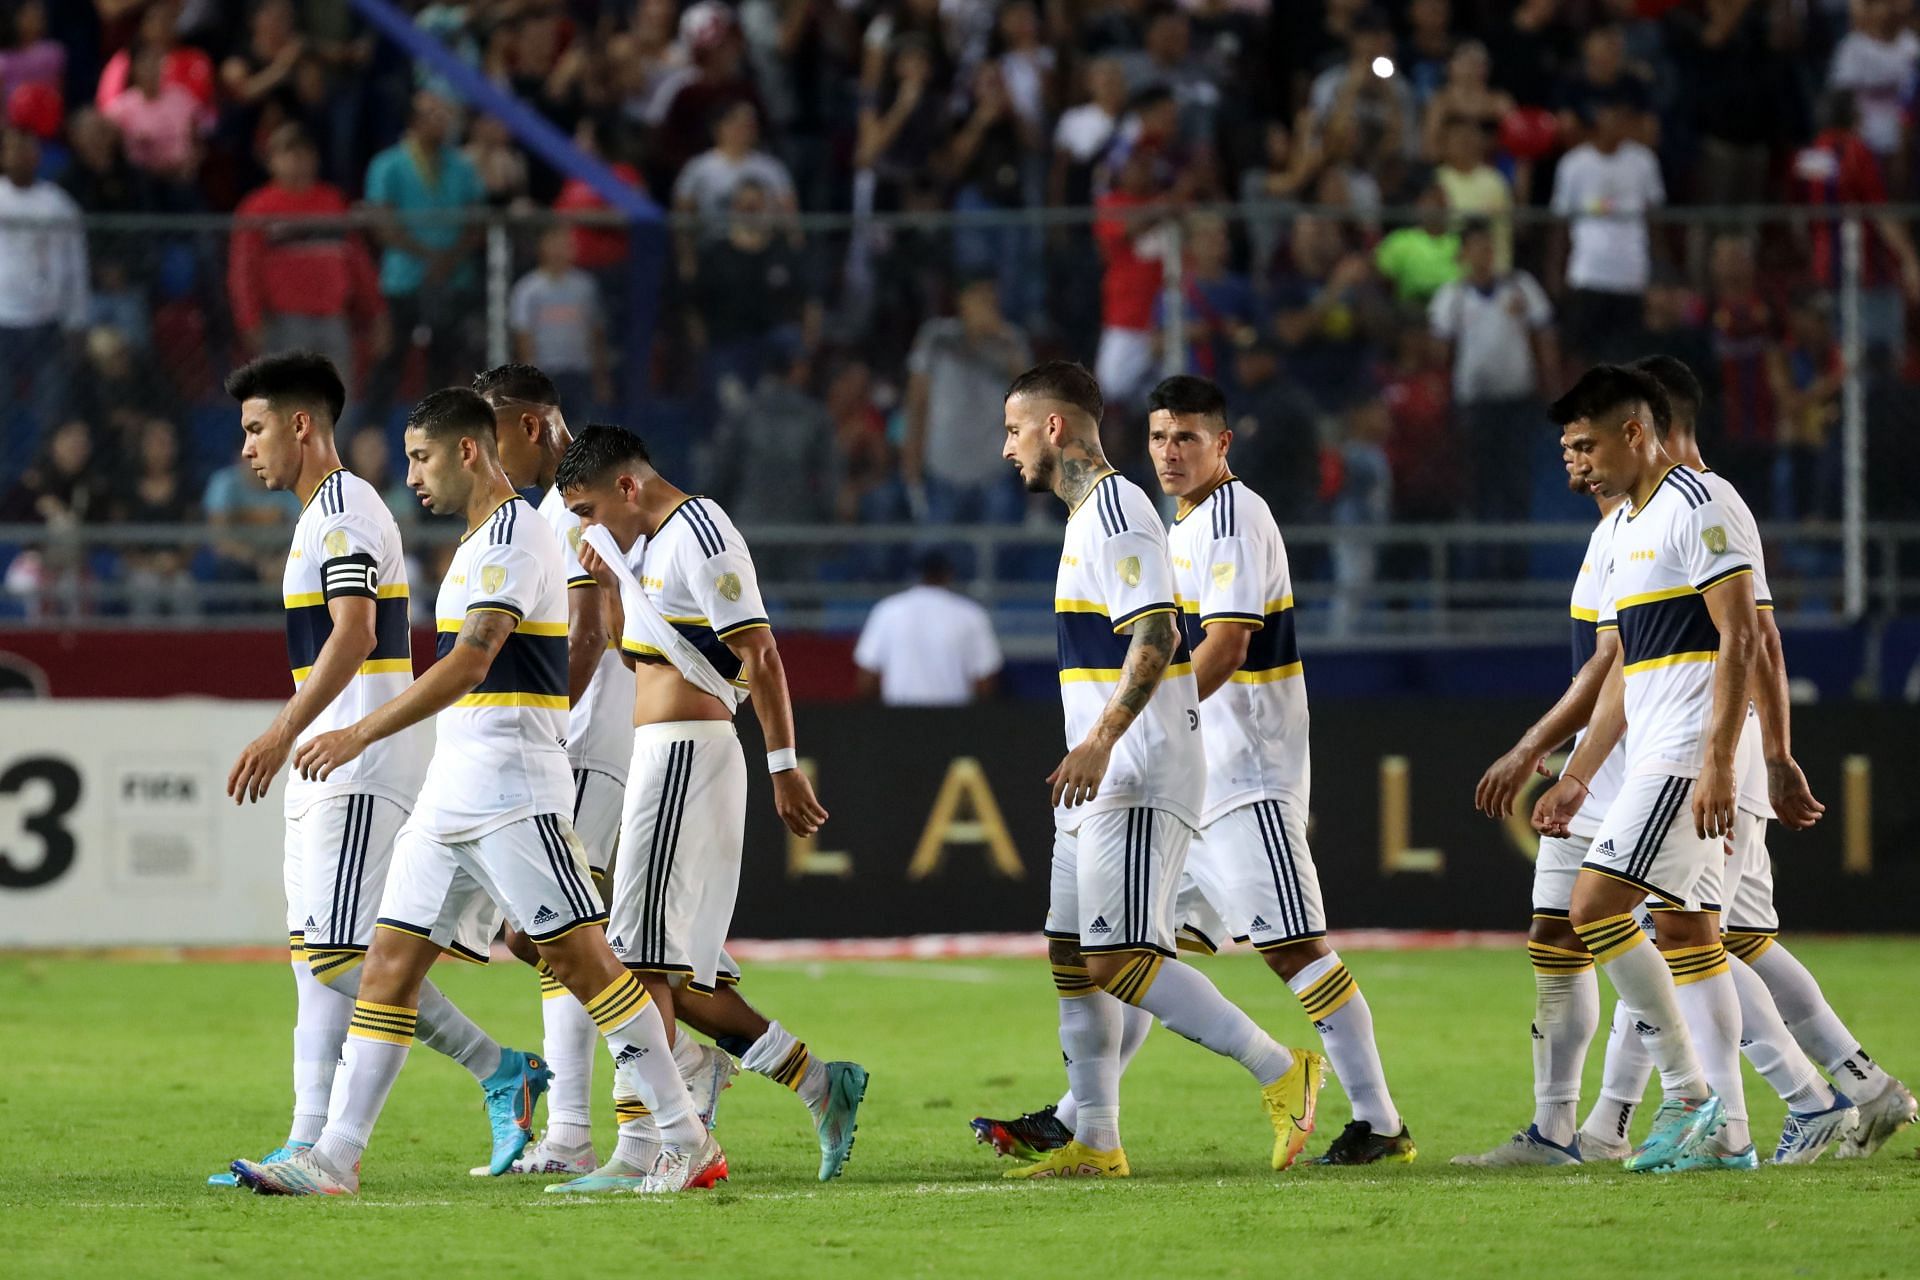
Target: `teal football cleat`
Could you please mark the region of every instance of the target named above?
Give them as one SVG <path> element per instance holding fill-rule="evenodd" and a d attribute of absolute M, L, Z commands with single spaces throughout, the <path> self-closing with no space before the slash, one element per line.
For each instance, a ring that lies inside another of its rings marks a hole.
<path fill-rule="evenodd" d="M 1760 1167 L 1755 1148 L 1750 1143 L 1743 1151 L 1732 1153 L 1718 1152 L 1702 1149 L 1678 1156 L 1673 1161 L 1655 1168 L 1653 1172 L 1660 1174 L 1702 1171 L 1754 1171 Z"/>
<path fill-rule="evenodd" d="M 562 1194 L 637 1192 L 650 1174 L 650 1168 L 638 1168 L 619 1160 L 610 1160 L 607 1164 L 590 1173 L 565 1182 L 550 1184 L 544 1188 L 545 1193 Z"/>
<path fill-rule="evenodd" d="M 1666 1099 L 1658 1109 L 1647 1137 L 1623 1163 L 1629 1172 L 1649 1172 L 1699 1152 L 1708 1138 L 1726 1123 L 1721 1101 L 1717 1094 L 1709 1094 L 1705 1099 Z"/>
<path fill-rule="evenodd" d="M 855 1063 L 836 1061 L 827 1063 L 828 1088 L 825 1106 L 816 1126 L 822 1156 L 818 1174 L 818 1181 L 827 1182 L 840 1174 L 850 1156 L 855 1140 L 858 1110 L 867 1091 L 869 1076 L 864 1068 Z"/>
<path fill-rule="evenodd" d="M 492 1138 L 491 1177 L 507 1173 L 532 1140 L 532 1122 L 535 1105 L 548 1088 L 552 1074 L 539 1057 L 516 1050 L 503 1048 L 500 1066 L 482 1085 Z"/>
<path fill-rule="evenodd" d="M 283 1162 L 298 1152 L 308 1150 L 312 1144 L 308 1143 L 289 1143 L 274 1150 L 255 1163 L 259 1165 L 268 1165 Z M 206 1182 L 208 1186 L 236 1188 L 241 1185 L 238 1177 L 230 1171 L 210 1175 Z"/>

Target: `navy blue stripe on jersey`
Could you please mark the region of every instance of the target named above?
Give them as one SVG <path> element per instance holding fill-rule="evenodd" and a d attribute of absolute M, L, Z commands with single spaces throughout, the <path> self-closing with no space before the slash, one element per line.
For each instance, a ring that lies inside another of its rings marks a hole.
<path fill-rule="evenodd" d="M 496 600 L 485 600 L 470 604 L 467 610 L 468 614 L 477 611 L 489 611 L 507 614 L 517 621 L 523 618 L 523 612 L 518 606 L 506 601 Z"/>
<path fill-rule="evenodd" d="M 1121 500 L 1118 486 L 1107 483 L 1116 477 L 1111 473 L 1095 483 L 1094 495 L 1106 535 L 1112 537 L 1129 529 Z"/>
<path fill-rule="evenodd" d="M 1297 641 L 1297 634 L 1293 609 L 1289 608 L 1264 615 L 1261 627 L 1253 631 L 1249 639 L 1247 656 L 1238 670 L 1248 672 L 1261 672 L 1289 666 L 1301 661 Z M 1204 620 L 1197 614 L 1183 612 L 1181 616 L 1183 636 L 1187 649 L 1198 648 L 1206 636 Z M 1232 615 L 1210 615 L 1209 620 L 1234 617 Z"/>
<path fill-rule="evenodd" d="M 1675 467 L 1663 476 L 1663 485 L 1672 487 L 1679 493 L 1691 508 L 1699 508 L 1708 498 L 1704 489 L 1683 479 L 1684 468 Z"/>
<path fill-rule="evenodd" d="M 1234 481 L 1230 479 L 1216 488 L 1212 502 L 1213 510 L 1212 531 L 1215 538 L 1237 536 L 1237 514 L 1233 489 Z"/>
<path fill-rule="evenodd" d="M 332 617 L 325 603 L 286 609 L 286 631 L 290 668 L 296 671 L 313 666 L 332 631 Z M 405 597 L 390 597 L 375 600 L 376 644 L 368 660 L 409 658 L 411 653 L 408 610 L 409 602 Z"/>
<path fill-rule="evenodd" d="M 1122 666 L 1131 643 L 1130 636 L 1115 632 L 1109 619 L 1100 613 L 1060 612 L 1056 614 L 1058 663 L 1061 671 L 1083 668 L 1114 670 Z M 1189 642 L 1183 628 L 1176 628 L 1176 651 L 1170 662 L 1176 664 L 1189 661 Z"/>
<path fill-rule="evenodd" d="M 1667 479 L 1686 490 L 1701 503 L 1712 501 L 1712 494 L 1700 479 L 1688 468 L 1681 466 L 1668 473 Z"/>
<path fill-rule="evenodd" d="M 744 665 L 710 626 L 694 623 L 672 622 L 671 626 L 694 645 L 724 679 L 730 682 L 736 681 Z"/>
<path fill-rule="evenodd" d="M 1719 633 L 1701 595 L 1688 595 L 1633 605 L 1620 612 L 1618 621 L 1623 651 L 1623 664 L 1628 665 L 1684 653 L 1717 652 L 1719 648 Z"/>
<path fill-rule="evenodd" d="M 1577 676 L 1580 671 L 1595 654 L 1597 646 L 1597 624 L 1593 621 L 1574 617 L 1572 621 L 1571 642 L 1572 673 Z"/>
<path fill-rule="evenodd" d="M 1713 586 L 1739 575 L 1753 572 L 1750 565 L 1742 564 L 1719 571 L 1696 585 L 1696 590 L 1703 593 Z"/>
<path fill-rule="evenodd" d="M 565 697 L 568 693 L 567 670 L 567 639 L 566 635 L 544 636 L 517 631 L 508 635 L 488 670 L 472 693 L 521 693 Z M 442 631 L 437 635 L 436 658 L 443 658 L 451 652 L 458 640 L 458 631 Z"/>
<path fill-rule="evenodd" d="M 688 518 L 708 535 L 703 541 L 703 546 L 710 545 L 713 549 L 707 554 L 718 555 L 725 547 L 724 538 L 712 514 L 707 508 L 707 499 L 696 498 L 688 503 Z"/>
<path fill-rule="evenodd" d="M 711 531 L 711 522 L 700 518 L 704 514 L 697 511 L 699 499 L 687 498 L 668 517 L 677 515 L 682 517 L 694 534 L 703 555 L 709 558 L 719 554 L 724 548 L 717 535 Z"/>

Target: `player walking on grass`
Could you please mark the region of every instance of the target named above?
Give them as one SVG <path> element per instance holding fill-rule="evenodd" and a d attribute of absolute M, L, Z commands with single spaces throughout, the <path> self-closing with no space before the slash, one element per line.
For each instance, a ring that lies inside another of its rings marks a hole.
<path fill-rule="evenodd" d="M 1198 926 L 1193 908 L 1209 908 L 1235 939 L 1250 942 L 1297 997 L 1322 1036 L 1328 1058 L 1350 1099 L 1353 1119 L 1315 1164 L 1361 1164 L 1413 1161 L 1417 1151 L 1387 1087 L 1366 998 L 1325 937 L 1325 913 L 1306 833 L 1310 782 L 1308 707 L 1295 633 L 1291 581 L 1284 541 L 1267 504 L 1231 472 L 1225 398 L 1215 383 L 1184 375 L 1163 381 L 1149 397 L 1149 445 L 1162 488 L 1180 501 L 1169 538 L 1175 595 L 1192 661 L 1207 766 L 1200 824 L 1186 859 L 1182 936 L 1209 950 L 1220 925 Z M 1079 1105 L 1070 1091 L 1055 1108 L 1011 1121 L 975 1120 L 976 1133 L 1005 1153 L 1040 1154 L 1072 1138 Z M 1123 1072 L 1153 1020 L 1139 1007 L 1124 1005 L 1120 1060 Z"/>
<path fill-rule="evenodd" d="M 610 623 L 634 672 L 632 751 L 613 887 L 610 931 L 614 950 L 665 1012 L 710 1036 L 745 1067 L 793 1089 L 812 1115 L 822 1156 L 817 1175 L 822 1182 L 839 1175 L 851 1152 L 869 1073 L 855 1062 L 821 1060 L 779 1022 L 766 1019 L 738 995 L 738 971 L 724 949 L 741 875 L 748 776 L 733 717 L 750 692 L 766 741 L 776 810 L 791 833 L 811 837 L 828 817 L 797 761 L 795 727 L 784 671 L 746 544 L 725 512 L 714 502 L 679 491 L 653 468 L 641 438 L 619 427 L 595 425 L 576 437 L 558 466 L 556 484 L 568 507 L 587 529 L 579 561 L 602 585 Z M 602 1191 L 639 1175 L 636 1156 L 651 1140 L 648 1117 L 623 1118 L 615 1157 L 595 1174 L 549 1190 Z M 617 566 L 589 544 L 617 553 Z"/>
<path fill-rule="evenodd" d="M 1127 1006 L 1136 1006 L 1180 1034 L 1240 1063 L 1254 1076 L 1275 1135 L 1271 1167 L 1289 1168 L 1311 1133 L 1323 1065 L 1319 1054 L 1283 1048 L 1175 954 L 1175 899 L 1204 798 L 1206 767 L 1193 669 L 1181 630 L 1165 531 L 1147 495 L 1108 467 L 1098 440 L 1103 400 L 1091 375 L 1077 364 L 1050 361 L 1016 378 L 1006 397 L 1004 458 L 1015 464 L 1029 492 L 1052 492 L 1070 508 L 1055 601 L 1061 686 L 1069 753 L 1050 777 L 1056 829 L 1046 934 L 1060 1005 L 1060 1036 L 1078 1120 L 1072 1140 L 1008 1177 L 1129 1176 L 1118 1125 L 1122 1038 Z"/>
<path fill-rule="evenodd" d="M 412 685 L 408 580 L 397 525 L 375 489 L 342 467 L 333 435 L 346 396 L 339 374 L 324 355 L 297 352 L 260 358 L 233 373 L 225 387 L 240 405 L 244 458 L 269 489 L 294 491 L 302 500 L 283 583 L 289 657 L 296 692 L 269 727 L 243 751 L 230 772 L 227 793 L 237 801 L 258 802 L 292 752 L 319 736 L 354 723 Z M 413 807 L 427 762 L 427 735 L 409 726 L 371 745 L 363 755 L 319 780 L 295 770 L 286 783 L 285 877 L 289 935 L 298 1000 L 294 1044 L 295 1116 L 287 1140 L 259 1163 L 272 1164 L 311 1147 L 323 1129 L 395 839 Z M 531 1102 L 545 1082 L 545 1068 L 524 1053 L 500 1047 L 428 982 L 419 992 L 418 1025 L 421 1041 L 465 1066 L 481 1085 L 492 1136 L 491 1173 L 503 1172 L 524 1147 Z M 482 961 L 489 938 L 474 933 L 449 942 Z M 210 1176 L 213 1185 L 237 1185 L 230 1171 Z"/>
<path fill-rule="evenodd" d="M 315 1146 L 276 1164 L 236 1161 L 232 1169 L 246 1185 L 269 1195 L 349 1194 L 358 1190 L 360 1158 L 415 1036 L 422 984 L 440 952 L 490 939 L 502 913 L 537 945 L 542 959 L 586 1008 L 614 1055 L 616 1081 L 644 1102 L 659 1127 L 661 1142 L 649 1174 L 631 1189 L 663 1193 L 707 1186 L 726 1176 L 726 1159 L 701 1122 L 672 1058 L 671 1026 L 606 945 L 603 911 L 569 820 L 573 791 L 563 740 L 566 724 L 566 583 L 559 541 L 514 492 L 497 458 L 493 409 L 470 389 L 450 388 L 427 395 L 409 416 L 405 438 L 410 483 L 436 514 L 465 516 L 467 528 L 438 596 L 439 661 L 408 689 L 351 724 L 303 743 L 293 763 L 304 779 L 324 782 L 372 746 L 435 716 L 436 746 L 413 813 L 400 833 L 346 1041 L 344 1087 Z M 546 1074 L 544 1068 L 522 1088 L 522 1142 Z"/>

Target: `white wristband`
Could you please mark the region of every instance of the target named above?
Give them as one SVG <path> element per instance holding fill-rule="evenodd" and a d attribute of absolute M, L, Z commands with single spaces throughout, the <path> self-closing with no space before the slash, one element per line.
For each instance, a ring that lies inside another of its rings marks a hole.
<path fill-rule="evenodd" d="M 767 766 L 770 774 L 776 774 L 797 769 L 798 765 L 797 751 L 792 746 L 767 753 Z"/>

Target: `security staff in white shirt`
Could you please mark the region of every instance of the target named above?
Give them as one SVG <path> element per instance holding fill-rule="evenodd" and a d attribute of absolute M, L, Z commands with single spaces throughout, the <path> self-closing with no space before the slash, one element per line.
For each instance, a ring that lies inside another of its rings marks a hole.
<path fill-rule="evenodd" d="M 987 609 L 951 587 L 954 569 L 945 554 L 934 550 L 922 557 L 920 583 L 880 601 L 866 619 L 854 652 L 860 695 L 868 700 L 876 696 L 887 706 L 960 706 L 993 696 L 1003 659 Z"/>

